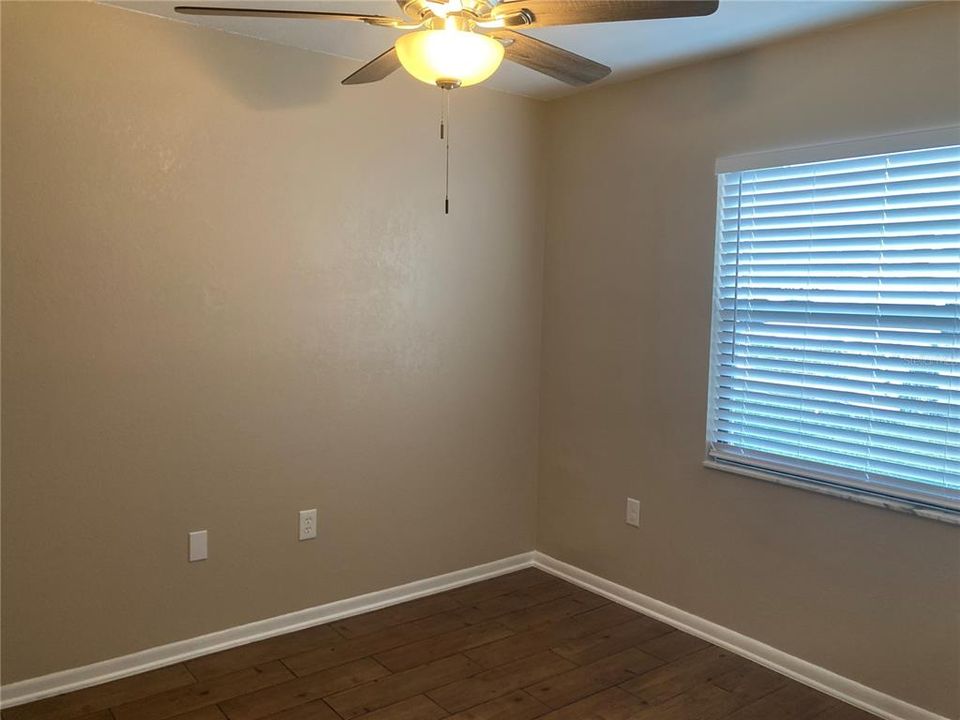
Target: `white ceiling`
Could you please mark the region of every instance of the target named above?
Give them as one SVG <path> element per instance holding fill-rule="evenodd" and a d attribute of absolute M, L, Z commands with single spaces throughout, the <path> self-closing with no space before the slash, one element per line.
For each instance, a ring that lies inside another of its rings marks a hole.
<path fill-rule="evenodd" d="M 609 65 L 614 71 L 603 83 L 622 81 L 651 70 L 768 41 L 775 38 L 913 4 L 905 0 L 720 0 L 720 8 L 714 15 L 705 17 L 568 26 L 526 31 L 532 35 Z M 289 8 L 394 15 L 400 14 L 395 0 L 179 0 L 102 0 L 107 4 L 305 49 L 357 60 L 359 65 L 381 53 L 392 44 L 399 31 L 356 23 L 279 19 L 224 18 L 177 15 L 172 8 L 179 4 Z M 541 98 L 559 97 L 577 90 L 533 71 L 507 62 L 486 85 L 507 92 Z"/>

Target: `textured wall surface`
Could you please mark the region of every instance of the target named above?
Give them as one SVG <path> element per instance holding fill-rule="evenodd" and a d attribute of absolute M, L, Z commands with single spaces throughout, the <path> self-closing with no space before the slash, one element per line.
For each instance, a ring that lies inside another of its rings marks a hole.
<path fill-rule="evenodd" d="M 548 234 L 546 255 L 538 549 L 876 688 L 954 718 L 960 716 L 960 528 L 703 468 L 716 191 L 713 162 L 722 156 L 960 123 L 960 3 L 943 3 L 899 12 L 577 96 L 550 105 Z M 642 502 L 642 525 L 638 531 L 622 523 L 627 495 Z"/>
<path fill-rule="evenodd" d="M 539 191 L 541 104 L 476 88 L 454 97 L 453 214 L 442 216 L 443 161 L 437 133 L 438 93 L 400 73 L 377 86 L 342 88 L 339 83 L 357 64 L 89 3 L 4 3 L 2 16 L 3 340 L 3 682 L 15 681 L 531 550 L 534 539 L 543 209 Z M 187 564 L 187 531 L 209 529 L 210 560 Z M 319 508 L 319 539 L 297 543 L 297 510 Z"/>

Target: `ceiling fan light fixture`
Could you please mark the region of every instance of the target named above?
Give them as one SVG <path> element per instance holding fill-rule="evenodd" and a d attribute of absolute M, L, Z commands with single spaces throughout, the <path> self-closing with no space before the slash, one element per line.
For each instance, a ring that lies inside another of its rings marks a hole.
<path fill-rule="evenodd" d="M 498 40 L 470 31 L 448 28 L 444 29 L 415 31 L 401 36 L 396 43 L 397 56 L 405 70 L 415 78 L 429 84 L 444 87 L 457 87 L 474 85 L 487 79 L 499 68 L 504 56 L 504 47 Z"/>

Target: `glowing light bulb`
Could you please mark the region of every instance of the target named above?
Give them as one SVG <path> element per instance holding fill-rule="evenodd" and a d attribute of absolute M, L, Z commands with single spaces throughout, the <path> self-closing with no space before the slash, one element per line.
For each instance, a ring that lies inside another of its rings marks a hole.
<path fill-rule="evenodd" d="M 449 23 L 447 29 L 415 31 L 401 36 L 396 43 L 398 57 L 405 70 L 420 81 L 433 85 L 466 86 L 477 84 L 490 77 L 498 68 L 504 56 L 504 47 L 500 42 L 485 35 L 453 28 Z"/>

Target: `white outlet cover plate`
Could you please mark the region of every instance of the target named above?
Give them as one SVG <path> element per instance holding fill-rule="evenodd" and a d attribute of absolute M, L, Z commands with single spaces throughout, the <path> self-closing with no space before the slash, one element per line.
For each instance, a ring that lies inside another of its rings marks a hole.
<path fill-rule="evenodd" d="M 627 524 L 635 527 L 639 527 L 640 521 L 640 504 L 638 500 L 631 498 L 627 498 L 626 512 L 626 516 L 625 520 Z"/>
<path fill-rule="evenodd" d="M 309 510 L 303 510 L 299 512 L 299 540 L 306 540 L 316 538 L 317 534 L 317 509 L 311 509 Z"/>
<path fill-rule="evenodd" d="M 189 532 L 189 561 L 194 562 L 207 559 L 208 555 L 207 530 Z"/>

